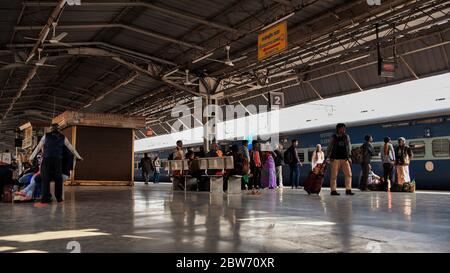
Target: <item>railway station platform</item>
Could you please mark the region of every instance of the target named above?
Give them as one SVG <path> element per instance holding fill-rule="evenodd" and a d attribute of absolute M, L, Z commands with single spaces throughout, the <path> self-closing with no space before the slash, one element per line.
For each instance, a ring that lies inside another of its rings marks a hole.
<path fill-rule="evenodd" d="M 65 192 L 66 199 L 63 205 L 55 203 L 42 208 L 35 208 L 32 203 L 16 204 L 1 204 L 0 215 L 0 252 L 70 252 L 77 249 L 84 253 L 145 252 L 168 253 L 193 252 L 212 253 L 217 252 L 238 253 L 249 252 L 253 253 L 300 252 L 336 253 L 347 252 L 369 253 L 426 252 L 450 252 L 450 228 L 450 192 L 419 191 L 415 193 L 357 192 L 354 196 L 330 196 L 327 188 L 319 195 L 308 196 L 302 189 L 294 190 L 289 188 L 262 191 L 261 195 L 244 194 L 236 198 L 223 195 L 215 199 L 208 193 L 196 193 L 172 192 L 168 184 L 149 184 L 137 183 L 135 187 L 66 187 Z"/>
<path fill-rule="evenodd" d="M 450 253 L 450 0 L 0 0 L 0 267 L 5 272 L 4 265 L 34 271 L 36 267 L 54 271 L 38 255 L 35 263 L 21 257 L 17 263 L 6 258 L 11 253 L 132 253 L 141 255 L 104 255 L 105 261 L 96 260 L 100 255 L 77 255 L 82 258 L 95 256 L 93 264 L 71 259 L 60 270 L 81 265 L 83 272 L 92 265 L 116 267 L 115 263 L 125 263 L 127 272 L 136 264 L 154 270 L 154 265 L 161 265 L 162 272 L 227 272 L 232 267 L 192 267 L 185 258 L 203 265 L 220 256 L 225 259 L 273 257 L 277 265 L 270 268 L 273 272 L 289 272 L 291 263 L 297 272 L 307 264 L 327 272 L 369 268 L 378 271 L 395 270 L 386 265 L 386 256 L 404 273 L 423 262 L 425 269 L 436 264 L 428 258 L 366 255 L 355 259 L 353 253 Z M 266 273 L 261 264 L 239 268 L 246 272 Z M 361 268 L 354 261 L 366 262 Z M 309 257 L 314 256 L 321 260 L 314 262 Z"/>

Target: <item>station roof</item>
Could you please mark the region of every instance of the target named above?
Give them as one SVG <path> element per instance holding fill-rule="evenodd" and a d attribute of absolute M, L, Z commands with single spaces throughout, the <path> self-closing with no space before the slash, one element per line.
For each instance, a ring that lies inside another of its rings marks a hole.
<path fill-rule="evenodd" d="M 198 77 L 213 77 L 220 81 L 220 88 L 212 91 L 221 104 L 267 104 L 267 91 L 285 92 L 285 103 L 289 106 L 421 78 L 450 71 L 450 3 L 445 0 L 429 0 L 415 1 L 399 0 L 381 1 L 381 5 L 370 6 L 366 0 L 263 0 L 208 0 L 186 1 L 177 0 L 141 1 L 113 0 L 107 1 L 81 0 L 81 6 L 58 6 L 58 1 L 2 1 L 0 8 L 0 150 L 13 144 L 13 129 L 30 120 L 48 120 L 66 110 L 99 112 L 143 116 L 147 118 L 148 127 L 156 136 L 170 132 L 170 109 L 178 103 L 189 104 L 198 91 L 197 85 L 185 85 L 187 68 L 189 82 L 198 83 Z M 288 49 L 262 61 L 257 60 L 257 38 L 262 28 L 286 16 L 288 26 Z M 379 40 L 383 57 L 392 58 L 395 46 L 397 65 L 395 78 L 382 78 L 377 75 L 377 43 L 375 32 L 375 23 L 379 24 Z M 209 59 L 226 60 L 225 45 L 230 45 L 230 59 L 237 59 L 232 66 Z M 56 37 L 63 32 L 68 33 L 58 44 L 48 40 L 53 37 L 54 22 Z M 43 36 L 49 30 L 45 42 L 32 40 Z M 135 135 L 141 139 L 146 136 L 142 129 Z M 213 53 L 206 60 L 200 57 Z"/>

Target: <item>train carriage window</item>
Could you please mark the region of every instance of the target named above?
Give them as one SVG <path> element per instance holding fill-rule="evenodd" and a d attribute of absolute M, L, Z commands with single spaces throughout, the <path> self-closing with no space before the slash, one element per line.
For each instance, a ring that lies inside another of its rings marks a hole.
<path fill-rule="evenodd" d="M 298 152 L 299 160 L 302 162 L 306 161 L 305 160 L 305 153 L 303 152 Z"/>
<path fill-rule="evenodd" d="M 420 158 L 425 156 L 425 142 L 423 141 L 410 141 L 409 144 L 408 144 L 412 151 L 415 158 Z"/>
<path fill-rule="evenodd" d="M 381 147 L 383 146 L 379 145 L 373 145 L 375 153 L 374 157 L 376 157 L 380 156 L 381 152 Z"/>
<path fill-rule="evenodd" d="M 434 156 L 437 157 L 446 157 L 450 156 L 450 140 L 446 139 L 437 139 L 432 141 L 432 151 Z"/>

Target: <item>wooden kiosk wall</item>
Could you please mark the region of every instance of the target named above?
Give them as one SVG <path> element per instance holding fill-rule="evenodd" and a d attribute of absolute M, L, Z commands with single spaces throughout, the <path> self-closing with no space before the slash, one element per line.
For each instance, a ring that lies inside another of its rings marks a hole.
<path fill-rule="evenodd" d="M 77 119 L 77 125 L 70 121 L 71 116 L 67 115 L 63 118 L 55 118 L 56 122 L 68 119 L 68 123 L 63 125 L 63 133 L 82 156 L 84 161 L 76 163 L 74 169 L 71 174 L 71 179 L 69 185 L 93 185 L 122 186 L 126 185 L 130 186 L 134 184 L 134 129 L 125 127 L 133 127 L 137 124 L 146 124 L 139 119 L 137 123 L 125 123 L 119 126 L 113 115 L 97 114 L 78 114 L 84 116 L 83 120 Z M 88 120 L 86 117 L 98 119 L 93 122 Z M 114 119 L 114 124 L 107 123 L 110 119 Z"/>

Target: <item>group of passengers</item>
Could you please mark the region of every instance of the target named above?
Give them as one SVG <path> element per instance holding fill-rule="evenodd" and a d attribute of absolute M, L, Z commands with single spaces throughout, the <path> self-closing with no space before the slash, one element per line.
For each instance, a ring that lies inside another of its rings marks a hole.
<path fill-rule="evenodd" d="M 398 145 L 394 148 L 390 137 L 384 137 L 384 144 L 380 152 L 381 159 L 383 170 L 383 176 L 378 178 L 386 183 L 387 191 L 391 188 L 394 182 L 400 185 L 406 182 L 411 182 L 411 178 L 409 172 L 409 168 L 410 162 L 413 157 L 412 149 L 406 144 L 406 139 L 403 137 L 398 138 Z M 363 160 L 361 164 L 362 173 L 360 183 L 360 190 L 364 191 L 368 191 L 368 184 L 375 181 L 368 175 L 373 175 L 371 160 L 373 156 L 377 156 L 372 144 L 373 140 L 372 136 L 366 134 L 364 144 L 362 145 L 361 150 L 363 156 Z M 377 178 L 376 174 L 374 178 Z"/>
<path fill-rule="evenodd" d="M 359 188 L 362 191 L 368 191 L 368 185 L 378 180 L 383 180 L 387 185 L 387 190 L 389 190 L 394 182 L 398 184 L 402 184 L 406 182 L 411 182 L 409 171 L 409 165 L 413 155 L 411 148 L 407 145 L 404 137 L 398 138 L 398 145 L 394 150 L 390 137 L 385 137 L 383 149 L 380 154 L 383 166 L 383 177 L 377 176 L 373 171 L 371 164 L 372 157 L 377 155 L 372 144 L 373 140 L 371 135 L 364 136 L 364 142 L 360 148 L 361 174 Z M 339 195 L 336 189 L 337 185 L 337 177 L 340 169 L 344 172 L 346 194 L 351 195 L 355 194 L 351 191 L 352 185 L 352 172 L 351 168 L 352 160 L 352 151 L 350 137 L 346 132 L 346 125 L 340 122 L 336 127 L 336 132 L 330 139 L 325 160 L 330 163 L 331 167 L 330 185 L 331 191 L 331 195 Z M 396 180 L 394 174 L 397 173 Z"/>
<path fill-rule="evenodd" d="M 283 165 L 287 165 L 289 169 L 289 176 L 292 189 L 298 189 L 300 184 L 300 168 L 303 164 L 300 159 L 297 149 L 300 140 L 293 139 L 289 148 L 282 154 L 283 148 L 281 144 L 276 145 L 272 151 L 267 145 L 254 141 L 250 150 L 248 140 L 243 140 L 240 149 L 236 144 L 231 147 L 230 151 L 223 153 L 217 143 L 212 143 L 210 151 L 205 152 L 202 146 L 199 153 L 189 149 L 185 155 L 182 141 L 178 141 L 175 151 L 170 155 L 168 159 L 187 159 L 191 161 L 197 158 L 212 157 L 233 156 L 235 169 L 222 173 L 225 177 L 229 175 L 242 175 L 243 189 L 248 189 L 257 192 L 262 188 L 274 189 L 283 187 Z M 395 149 L 389 137 L 384 138 L 384 145 L 380 153 L 383 166 L 383 176 L 379 176 L 374 173 L 371 164 L 372 157 L 377 155 L 372 144 L 373 140 L 372 136 L 366 135 L 360 150 L 360 159 L 357 163 L 361 164 L 361 174 L 359 187 L 360 191 L 368 191 L 368 185 L 377 181 L 385 181 L 387 185 L 385 189 L 389 190 L 394 182 L 400 184 L 411 181 L 409 173 L 409 164 L 413 156 L 411 148 L 406 144 L 406 140 L 402 136 L 398 140 L 398 145 Z M 346 132 L 346 125 L 340 122 L 336 127 L 336 133 L 330 138 L 326 154 L 322 149 L 321 145 L 317 144 L 311 158 L 311 171 L 319 170 L 326 165 L 330 165 L 330 183 L 331 195 L 335 196 L 340 195 L 337 191 L 337 179 L 340 171 L 344 173 L 346 195 L 355 195 L 352 191 L 352 171 L 351 167 L 353 154 L 350 137 Z"/>
<path fill-rule="evenodd" d="M 207 175 L 223 175 L 226 179 L 232 175 L 242 176 L 242 185 L 243 189 L 251 189 L 256 193 L 259 189 L 264 188 L 272 189 L 283 186 L 281 169 L 282 161 L 280 150 L 270 151 L 261 151 L 260 144 L 256 141 L 252 141 L 252 147 L 249 151 L 249 141 L 243 140 L 241 148 L 237 145 L 232 145 L 229 151 L 223 152 L 217 143 L 212 143 L 210 150 L 206 152 L 202 146 L 198 152 L 195 152 L 191 149 L 185 151 L 182 141 L 177 141 L 176 148 L 169 156 L 168 160 L 175 160 L 188 159 L 189 170 L 183 172 L 179 171 L 173 171 L 172 176 L 179 176 L 183 173 L 198 177 L 200 185 L 205 178 L 201 176 L 204 172 L 200 171 L 199 166 L 192 164 L 197 158 L 233 156 L 234 169 L 224 171 L 220 170 L 207 170 Z M 226 189 L 226 182 L 223 187 Z"/>

